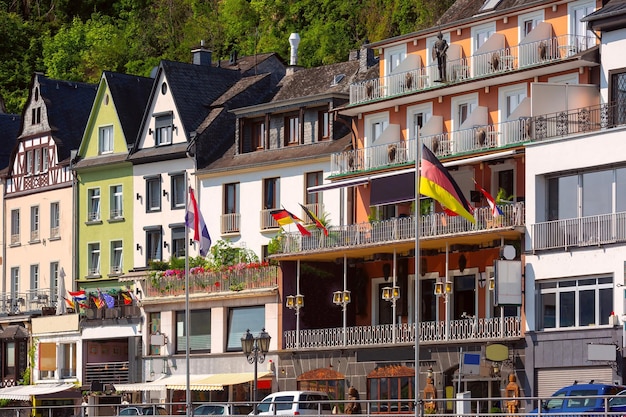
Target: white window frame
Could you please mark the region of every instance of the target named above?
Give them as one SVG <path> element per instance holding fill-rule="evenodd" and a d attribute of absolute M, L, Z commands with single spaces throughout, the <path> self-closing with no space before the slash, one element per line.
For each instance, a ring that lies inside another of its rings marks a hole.
<path fill-rule="evenodd" d="M 55 239 L 60 237 L 60 202 L 50 202 L 50 238 Z"/>
<path fill-rule="evenodd" d="M 579 1 L 576 1 L 568 4 L 568 33 L 574 35 L 583 36 L 583 34 L 576 33 L 578 29 L 579 25 L 577 24 L 581 22 L 576 21 L 576 17 L 575 13 L 577 10 L 591 8 L 592 10 L 588 14 L 595 11 L 595 1 L 583 0 Z M 585 29 L 585 36 L 594 36 L 592 31 Z M 584 23 L 585 28 L 588 26 Z"/>
<path fill-rule="evenodd" d="M 513 170 L 513 196 L 517 196 L 517 166 L 514 161 L 507 160 L 500 164 L 491 165 L 491 183 L 493 188 L 492 191 L 492 195 L 495 199 L 500 187 L 498 180 L 498 173 L 502 171 Z"/>
<path fill-rule="evenodd" d="M 364 123 L 365 129 L 364 145 L 366 149 L 367 148 L 376 145 L 376 138 L 372 137 L 374 125 L 378 124 L 382 124 L 381 134 L 389 124 L 389 112 L 382 112 L 367 116 L 366 115 Z"/>
<path fill-rule="evenodd" d="M 100 244 L 99 242 L 88 243 L 87 253 L 88 259 L 88 267 L 87 276 L 100 276 L 101 255 Z"/>
<path fill-rule="evenodd" d="M 11 298 L 16 298 L 19 293 L 20 285 L 20 267 L 12 267 L 11 270 L 11 275 L 10 292 Z"/>
<path fill-rule="evenodd" d="M 119 184 L 110 186 L 110 201 L 111 205 L 110 214 L 110 219 L 122 219 L 124 215 L 123 208 L 123 185 Z"/>
<path fill-rule="evenodd" d="M 185 177 L 185 173 L 180 174 L 170 175 L 171 187 L 171 197 L 171 209 L 178 209 L 185 208 L 186 192 L 185 188 L 186 182 Z"/>
<path fill-rule="evenodd" d="M 478 93 L 473 93 L 465 95 L 456 96 L 451 99 L 451 131 L 453 132 L 460 129 L 461 124 L 462 124 L 459 120 L 459 108 L 461 105 L 468 104 L 469 106 L 468 118 L 474 110 L 478 107 L 479 102 L 479 98 Z"/>
<path fill-rule="evenodd" d="M 30 206 L 30 241 L 33 242 L 39 241 L 40 237 L 39 233 L 40 231 L 40 213 L 39 206 Z"/>
<path fill-rule="evenodd" d="M 96 222 L 101 220 L 101 198 L 100 187 L 92 188 L 87 190 L 88 196 L 88 201 L 87 208 L 88 206 L 87 221 L 90 222 Z"/>
<path fill-rule="evenodd" d="M 433 109 L 432 102 L 428 102 L 413 106 L 407 107 L 406 113 L 407 115 L 406 124 L 407 128 L 407 132 L 405 137 L 408 139 L 415 139 L 415 131 L 414 116 L 417 114 L 423 114 L 423 124 L 424 126 L 433 115 Z"/>
<path fill-rule="evenodd" d="M 496 22 L 490 22 L 488 23 L 472 27 L 471 30 L 471 50 L 472 56 L 492 35 L 496 33 Z M 483 34 L 487 33 L 488 35 L 484 41 L 479 45 L 478 39 L 479 35 Z"/>
<path fill-rule="evenodd" d="M 565 74 L 548 78 L 548 83 L 563 84 L 578 85 L 579 83 L 579 77 L 578 72 L 575 73 Z"/>
<path fill-rule="evenodd" d="M 32 175 L 34 170 L 33 169 L 34 157 L 33 153 L 35 152 L 31 149 L 31 150 L 26 151 L 26 175 Z"/>
<path fill-rule="evenodd" d="M 39 269 L 39 264 L 31 264 L 30 267 L 30 282 L 31 290 L 35 291 L 39 289 L 39 276 L 40 278 Z"/>
<path fill-rule="evenodd" d="M 537 25 L 545 20 L 544 11 L 543 9 L 529 13 L 518 15 L 518 38 L 521 42 L 530 32 L 525 34 L 525 22 L 532 21 L 533 27 L 533 31 Z"/>
<path fill-rule="evenodd" d="M 59 261 L 52 261 L 49 268 L 50 274 L 50 300 L 54 302 L 59 302 L 59 296 L 58 292 L 60 275 Z"/>
<path fill-rule="evenodd" d="M 173 121 L 173 114 L 169 113 L 154 116 L 155 125 L 154 136 L 156 146 L 171 145 L 173 142 L 173 132 L 174 128 Z"/>
<path fill-rule="evenodd" d="M 385 68 L 385 76 L 391 75 L 395 69 L 403 62 L 407 55 L 407 49 L 406 44 L 402 43 L 404 44 L 389 47 L 384 49 Z"/>
<path fill-rule="evenodd" d="M 20 244 L 20 209 L 11 209 L 11 244 Z"/>
<path fill-rule="evenodd" d="M 519 84 L 511 85 L 504 87 L 499 88 L 498 92 L 499 94 L 498 119 L 500 123 L 504 122 L 509 121 L 510 114 L 507 114 L 508 98 L 515 95 L 518 96 L 523 94 L 526 99 L 528 96 L 528 87 L 526 83 L 521 83 Z M 519 105 L 523 99 L 517 104 Z M 511 113 L 515 111 L 514 108 Z"/>
<path fill-rule="evenodd" d="M 49 167 L 49 162 L 48 160 L 49 156 L 48 147 L 43 147 L 42 149 L 41 147 L 42 161 L 42 172 L 47 172 Z"/>
<path fill-rule="evenodd" d="M 34 154 L 34 172 L 35 174 L 39 174 L 41 169 L 42 149 L 40 148 L 36 148 L 33 150 Z"/>
<path fill-rule="evenodd" d="M 110 242 L 110 257 L 111 255 L 110 272 L 112 274 L 121 274 L 123 271 L 123 240 L 114 240 Z"/>
<path fill-rule="evenodd" d="M 157 212 L 161 211 L 162 207 L 161 195 L 162 191 L 162 180 L 160 176 L 150 177 L 146 178 L 146 212 Z M 152 205 L 153 201 L 159 204 Z M 152 184 L 157 184 L 158 187 L 153 186 Z M 155 187 L 154 189 L 151 187 Z"/>
<path fill-rule="evenodd" d="M 98 136 L 99 154 L 103 154 L 112 153 L 114 149 L 114 145 L 113 138 L 114 133 L 113 126 L 109 125 L 110 126 L 103 126 L 99 128 L 99 132 Z"/>

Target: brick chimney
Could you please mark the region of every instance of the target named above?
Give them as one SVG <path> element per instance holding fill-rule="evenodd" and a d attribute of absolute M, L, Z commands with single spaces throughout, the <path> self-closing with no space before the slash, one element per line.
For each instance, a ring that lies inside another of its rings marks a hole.
<path fill-rule="evenodd" d="M 193 62 L 194 65 L 200 65 L 211 66 L 212 62 L 212 52 L 210 49 L 206 48 L 204 44 L 204 40 L 201 40 L 200 46 L 192 50 Z"/>

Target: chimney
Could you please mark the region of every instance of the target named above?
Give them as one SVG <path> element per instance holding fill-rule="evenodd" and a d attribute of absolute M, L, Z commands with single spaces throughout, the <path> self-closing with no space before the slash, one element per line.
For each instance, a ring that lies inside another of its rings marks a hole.
<path fill-rule="evenodd" d="M 360 60 L 359 71 L 362 72 L 366 72 L 369 68 L 375 64 L 374 52 L 371 48 L 367 48 L 364 44 L 361 48 L 359 52 L 359 62 Z"/>
<path fill-rule="evenodd" d="M 293 66 L 297 65 L 298 52 L 298 48 L 300 41 L 300 37 L 298 33 L 291 33 L 289 40 L 291 46 L 290 65 Z"/>
<path fill-rule="evenodd" d="M 204 46 L 204 40 L 201 40 L 200 46 L 192 50 L 193 62 L 194 65 L 200 65 L 211 66 L 212 60 L 212 51 Z"/>

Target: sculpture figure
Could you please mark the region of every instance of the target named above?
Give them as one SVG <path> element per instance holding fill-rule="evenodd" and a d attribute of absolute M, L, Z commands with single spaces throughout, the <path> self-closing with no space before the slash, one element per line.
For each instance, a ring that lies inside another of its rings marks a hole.
<path fill-rule="evenodd" d="M 437 82 L 446 82 L 446 69 L 447 51 L 449 46 L 447 42 L 443 37 L 443 35 L 440 31 L 437 36 L 437 41 L 435 41 L 433 49 L 433 58 L 436 58 L 438 67 L 439 74 L 439 78 Z"/>

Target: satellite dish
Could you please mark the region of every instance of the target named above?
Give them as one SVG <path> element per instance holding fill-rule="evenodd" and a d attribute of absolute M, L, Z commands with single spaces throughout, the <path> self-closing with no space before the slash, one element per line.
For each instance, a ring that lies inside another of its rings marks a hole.
<path fill-rule="evenodd" d="M 514 259 L 516 255 L 516 251 L 513 245 L 505 245 L 502 252 L 503 256 L 506 260 L 510 260 Z"/>

